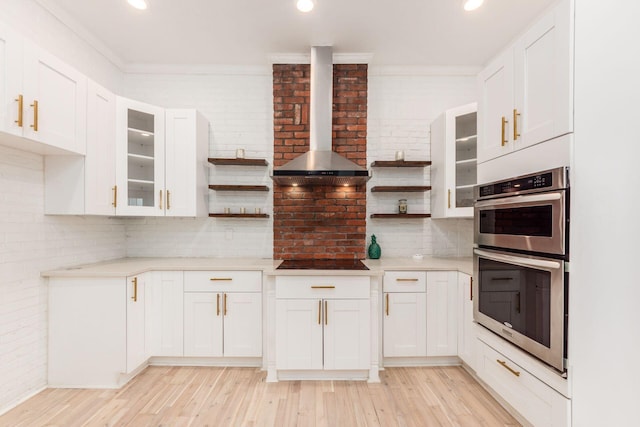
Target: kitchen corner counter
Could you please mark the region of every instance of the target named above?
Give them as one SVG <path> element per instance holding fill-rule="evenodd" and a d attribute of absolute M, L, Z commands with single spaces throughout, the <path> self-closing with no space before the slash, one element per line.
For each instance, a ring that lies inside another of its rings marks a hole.
<path fill-rule="evenodd" d="M 127 277 L 151 271 L 187 271 L 226 270 L 249 271 L 269 271 L 275 269 L 281 260 L 254 258 L 123 258 L 92 264 L 88 264 L 42 272 L 40 276 L 47 277 Z"/>
<path fill-rule="evenodd" d="M 469 275 L 473 275 L 473 261 L 471 257 L 450 258 L 438 257 L 425 257 L 421 260 L 415 260 L 412 258 L 383 258 L 375 260 L 369 259 L 363 261 L 371 271 L 387 271 L 394 270 L 417 271 L 458 271 Z"/>

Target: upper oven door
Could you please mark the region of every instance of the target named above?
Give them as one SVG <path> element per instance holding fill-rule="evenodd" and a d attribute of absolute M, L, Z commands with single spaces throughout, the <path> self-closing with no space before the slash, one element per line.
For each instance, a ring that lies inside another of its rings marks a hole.
<path fill-rule="evenodd" d="M 524 251 L 565 256 L 566 252 L 566 190 L 560 190 L 551 192 L 508 197 L 496 199 L 477 201 L 474 208 L 474 221 L 475 243 L 481 246 L 485 246 L 520 250 Z"/>

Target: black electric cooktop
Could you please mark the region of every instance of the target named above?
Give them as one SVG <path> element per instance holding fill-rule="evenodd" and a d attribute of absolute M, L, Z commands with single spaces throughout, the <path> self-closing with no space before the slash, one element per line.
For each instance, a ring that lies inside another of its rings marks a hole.
<path fill-rule="evenodd" d="M 367 266 L 359 260 L 355 259 L 293 259 L 291 260 L 284 260 L 276 269 L 281 269 L 292 270 L 296 269 L 305 270 L 369 270 Z"/>

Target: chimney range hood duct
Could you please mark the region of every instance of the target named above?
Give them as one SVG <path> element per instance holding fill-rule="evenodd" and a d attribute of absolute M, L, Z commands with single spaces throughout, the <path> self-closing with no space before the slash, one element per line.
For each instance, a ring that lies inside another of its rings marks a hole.
<path fill-rule="evenodd" d="M 332 49 L 329 45 L 320 47 L 311 47 L 310 110 L 310 150 L 282 166 L 274 168 L 272 177 L 273 181 L 280 185 L 357 185 L 365 183 L 370 179 L 369 171 L 340 155 L 332 151 L 332 118 L 333 96 L 333 74 Z"/>

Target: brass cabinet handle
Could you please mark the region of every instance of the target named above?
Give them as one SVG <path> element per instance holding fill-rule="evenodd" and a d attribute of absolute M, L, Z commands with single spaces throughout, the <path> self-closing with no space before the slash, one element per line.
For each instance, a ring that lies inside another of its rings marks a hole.
<path fill-rule="evenodd" d="M 335 289 L 335 286 L 333 285 L 313 285 L 312 284 L 311 289 Z"/>
<path fill-rule="evenodd" d="M 397 278 L 396 281 L 401 282 L 416 282 L 419 280 L 416 278 Z"/>
<path fill-rule="evenodd" d="M 113 207 L 117 207 L 117 185 L 113 187 L 112 186 L 113 196 L 113 200 L 112 205 Z"/>
<path fill-rule="evenodd" d="M 232 278 L 220 277 L 222 278 L 215 277 L 214 278 L 210 278 L 210 281 L 231 281 L 233 280 Z"/>
<path fill-rule="evenodd" d="M 389 316 L 389 293 L 387 293 L 385 297 L 385 310 L 386 316 Z"/>
<path fill-rule="evenodd" d="M 163 191 L 161 190 L 159 190 L 159 209 L 163 209 Z"/>
<path fill-rule="evenodd" d="M 324 302 L 324 324 L 327 325 L 328 323 L 328 303 L 326 299 Z"/>
<path fill-rule="evenodd" d="M 24 102 L 22 93 L 21 95 L 20 93 L 16 99 L 14 100 L 18 102 L 18 113 L 17 120 L 13 121 L 19 126 L 17 127 L 23 127 L 23 102 Z"/>
<path fill-rule="evenodd" d="M 318 325 L 321 325 L 321 320 L 322 304 L 322 300 L 319 300 L 318 303 Z"/>
<path fill-rule="evenodd" d="M 517 140 L 520 135 L 517 130 L 517 117 L 521 116 L 520 115 L 520 113 L 518 113 L 517 109 L 513 109 L 513 135 L 514 141 Z"/>
<path fill-rule="evenodd" d="M 223 316 L 226 316 L 227 314 L 227 295 L 225 292 L 223 295 Z"/>
<path fill-rule="evenodd" d="M 219 316 L 220 314 L 220 294 L 216 294 L 216 315 Z"/>
<path fill-rule="evenodd" d="M 470 288 L 469 286 L 470 292 L 470 298 L 469 298 L 472 302 L 473 298 L 473 277 L 470 277 Z"/>
<path fill-rule="evenodd" d="M 166 209 L 169 210 L 170 208 L 170 191 L 168 190 L 166 190 Z"/>
<path fill-rule="evenodd" d="M 451 189 L 448 189 L 448 208 L 451 208 Z"/>
<path fill-rule="evenodd" d="M 503 116 L 502 115 L 501 134 L 501 146 L 505 146 L 506 145 L 508 141 L 505 139 L 506 135 L 506 124 L 508 124 L 508 120 Z"/>
<path fill-rule="evenodd" d="M 29 126 L 32 127 L 34 131 L 38 132 L 38 101 L 34 99 L 33 104 L 30 104 L 31 108 L 32 106 L 34 110 L 33 120 L 33 124 Z"/>
<path fill-rule="evenodd" d="M 133 296 L 130 298 L 135 302 L 137 302 L 137 287 L 138 283 L 137 281 L 137 277 L 135 277 L 132 279 L 133 287 Z"/>
<path fill-rule="evenodd" d="M 503 360 L 496 359 L 497 362 L 502 366 L 513 374 L 518 377 L 520 376 L 520 372 L 513 369 L 507 365 L 506 361 L 501 361 Z"/>

